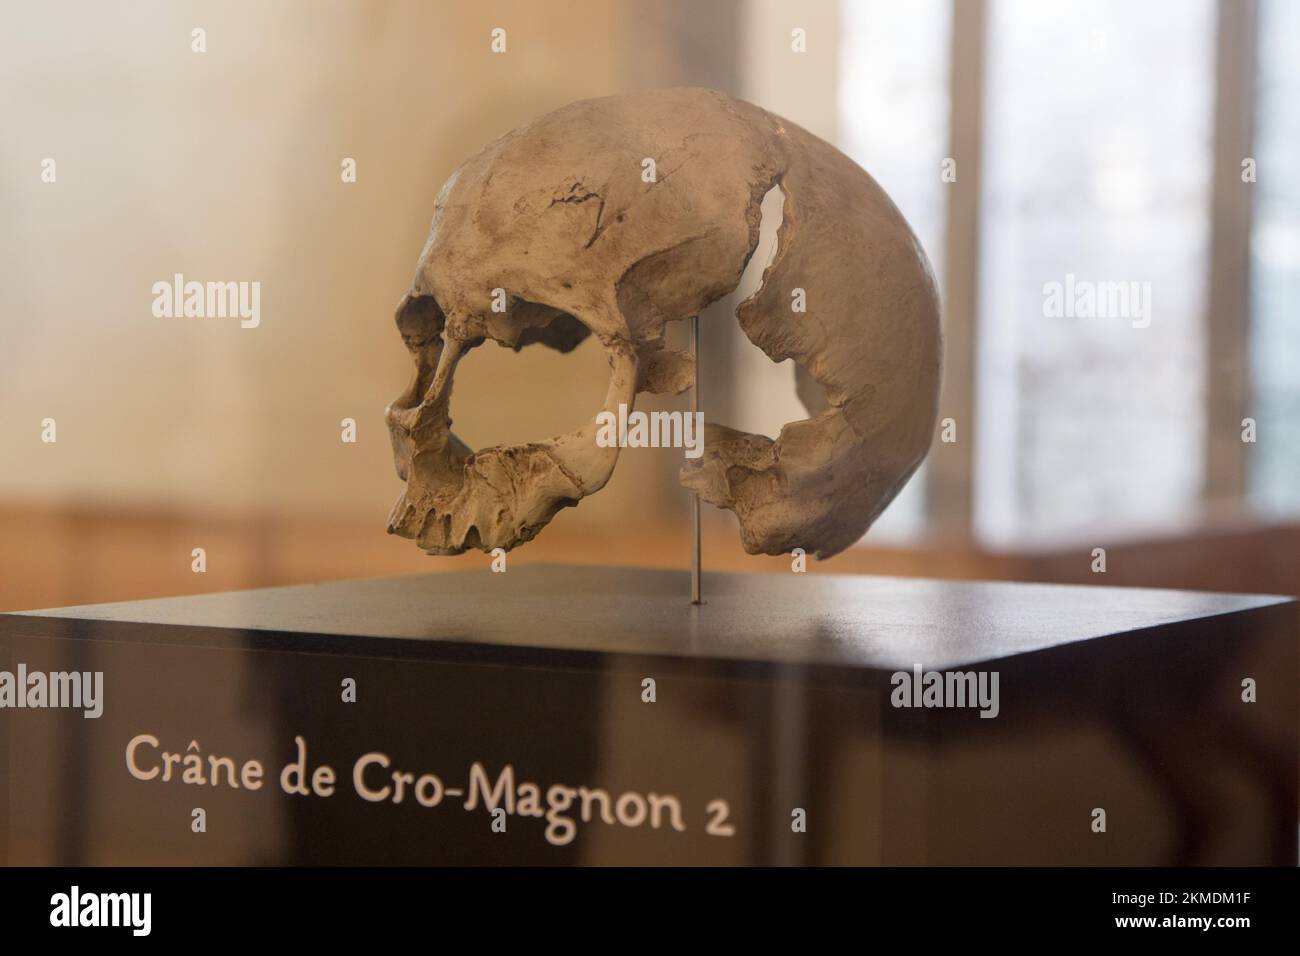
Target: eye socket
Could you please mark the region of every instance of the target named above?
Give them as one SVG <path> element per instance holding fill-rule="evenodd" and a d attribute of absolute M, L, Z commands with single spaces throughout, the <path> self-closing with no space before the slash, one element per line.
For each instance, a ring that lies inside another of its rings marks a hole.
<path fill-rule="evenodd" d="M 414 352 L 418 351 L 442 334 L 445 324 L 445 315 L 433 296 L 408 296 L 399 305 L 395 318 L 400 333 L 408 349 Z"/>
<path fill-rule="evenodd" d="M 548 306 L 518 300 L 510 314 L 513 328 L 519 332 L 510 346 L 489 339 L 461 360 L 454 375 L 451 407 L 453 432 L 472 449 L 533 443 L 567 433 L 590 421 L 604 406 L 611 371 L 605 350 L 577 318 Z M 540 343 L 548 348 L 525 348 Z"/>
<path fill-rule="evenodd" d="M 579 346 L 590 334 L 590 330 L 572 315 L 532 303 L 521 302 L 519 308 L 526 306 L 547 310 L 555 316 L 550 321 L 541 326 L 529 325 L 521 332 L 516 347 L 516 351 L 524 346 L 537 343 L 545 345 L 562 353 L 569 353 Z"/>

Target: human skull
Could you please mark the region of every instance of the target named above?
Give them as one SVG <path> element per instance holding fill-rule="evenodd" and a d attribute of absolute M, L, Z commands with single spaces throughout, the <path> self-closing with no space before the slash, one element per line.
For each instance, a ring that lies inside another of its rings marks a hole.
<path fill-rule="evenodd" d="M 746 552 L 778 554 L 798 548 L 824 558 L 856 542 L 903 486 L 927 452 L 936 419 L 941 357 L 938 301 L 929 262 L 904 219 L 876 182 L 834 147 L 765 110 L 714 91 L 684 88 L 577 101 L 499 139 L 455 171 L 441 189 L 413 283 L 397 307 L 396 322 L 417 367 L 408 388 L 386 409 L 398 473 L 406 486 L 389 517 L 389 529 L 436 555 L 512 547 L 532 539 L 558 511 L 603 488 L 616 465 L 619 449 L 597 444 L 598 417 L 574 431 L 536 443 L 471 450 L 451 432 L 450 402 L 457 363 L 487 338 L 514 349 L 538 342 L 567 353 L 590 334 L 606 349 L 611 370 L 603 411 L 633 408 L 637 393 L 680 393 L 693 382 L 693 357 L 665 343 L 666 323 L 694 316 L 735 288 L 758 242 L 762 197 L 777 184 L 785 197 L 777 250 L 759 289 L 735 310 L 745 335 L 774 361 L 795 360 L 799 393 L 811 417 L 785 425 L 776 440 L 706 423 L 703 456 L 684 465 L 681 482 L 708 502 L 736 513 Z M 807 312 L 792 312 L 791 291 L 802 288 Z"/>

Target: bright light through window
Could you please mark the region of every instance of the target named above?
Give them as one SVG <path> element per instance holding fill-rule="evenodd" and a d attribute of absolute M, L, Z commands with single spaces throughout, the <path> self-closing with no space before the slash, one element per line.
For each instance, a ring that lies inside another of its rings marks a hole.
<path fill-rule="evenodd" d="M 990 6 L 986 83 L 980 277 L 975 526 L 985 540 L 1125 533 L 1179 521 L 1194 512 L 1203 480 L 1204 335 L 1214 94 L 1215 6 L 1208 0 L 1100 0 L 1084 3 L 1050 0 L 996 0 Z"/>
<path fill-rule="evenodd" d="M 1250 449 L 1250 491 L 1257 506 L 1268 515 L 1293 516 L 1300 513 L 1300 316 L 1296 312 L 1300 297 L 1300 126 L 1300 52 L 1300 4 L 1289 0 L 1265 0 L 1260 7 L 1257 129 L 1255 154 L 1257 173 L 1252 243 L 1251 308 L 1253 402 L 1247 413 L 1256 419 L 1257 441 Z"/>

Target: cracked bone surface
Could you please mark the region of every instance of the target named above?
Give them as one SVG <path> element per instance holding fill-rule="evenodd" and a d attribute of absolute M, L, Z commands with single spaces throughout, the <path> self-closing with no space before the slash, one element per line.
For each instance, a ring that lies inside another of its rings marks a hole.
<path fill-rule="evenodd" d="M 597 445 L 597 412 L 632 408 L 638 392 L 679 393 L 691 385 L 693 359 L 665 344 L 665 324 L 695 315 L 736 287 L 759 240 L 760 206 L 767 191 L 778 185 L 784 201 L 775 253 L 758 287 L 735 311 L 744 333 L 775 362 L 791 358 L 797 367 L 798 393 L 811 417 L 784 425 L 775 441 L 708 422 L 703 457 L 685 462 L 681 482 L 707 501 L 737 514 L 743 546 L 750 553 L 786 553 L 796 548 L 826 558 L 859 540 L 926 455 L 936 420 L 941 360 L 938 296 L 927 259 L 903 217 L 874 179 L 836 149 L 793 123 L 713 90 L 683 88 L 577 101 L 498 139 L 450 175 L 436 201 L 429 236 L 395 318 L 416 370 L 405 392 L 386 411 L 399 476 L 406 485 L 389 518 L 389 531 L 415 540 L 428 553 L 484 552 L 530 541 L 562 509 L 603 488 L 617 463 L 619 448 Z M 567 352 L 591 334 L 605 347 L 612 373 L 602 410 L 593 410 L 592 421 L 571 433 L 528 444 L 471 450 L 451 432 L 450 401 L 457 362 L 487 339 L 515 349 L 539 344 Z M 802 289 L 806 311 L 792 309 L 793 290 Z"/>

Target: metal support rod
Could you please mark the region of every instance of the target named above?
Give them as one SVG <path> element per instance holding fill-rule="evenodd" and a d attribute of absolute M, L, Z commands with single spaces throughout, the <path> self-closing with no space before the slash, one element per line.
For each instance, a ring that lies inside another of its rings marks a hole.
<path fill-rule="evenodd" d="M 701 587 L 701 522 L 700 501 L 698 493 L 692 492 L 691 497 L 691 603 L 697 605 L 702 604 Z M 693 426 L 698 420 L 698 413 L 700 409 L 699 390 L 699 319 L 697 314 L 690 319 L 690 348 L 693 361 L 693 375 L 691 391 L 690 412 Z"/>

